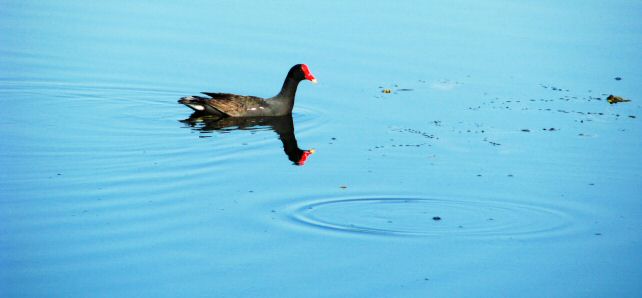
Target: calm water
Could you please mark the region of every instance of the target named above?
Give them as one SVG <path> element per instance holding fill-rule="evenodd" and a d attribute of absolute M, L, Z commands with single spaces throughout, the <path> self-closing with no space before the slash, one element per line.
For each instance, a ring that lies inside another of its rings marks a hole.
<path fill-rule="evenodd" d="M 0 215 L 0 297 L 134 297 L 179 296 L 319 297 L 642 296 L 640 251 L 642 247 L 642 125 L 642 2 L 620 1 L 425 2 L 382 4 L 367 2 L 324 1 L 312 3 L 167 3 L 149 2 L 3 1 L 0 5 Z M 321 83 L 301 82 L 293 117 L 220 122 L 190 118 L 190 110 L 175 102 L 179 97 L 209 91 L 268 96 L 276 94 L 290 65 L 306 62 Z M 611 105 L 605 100 L 610 93 L 633 101 Z M 303 165 L 295 165 L 301 151 L 316 149 Z"/>

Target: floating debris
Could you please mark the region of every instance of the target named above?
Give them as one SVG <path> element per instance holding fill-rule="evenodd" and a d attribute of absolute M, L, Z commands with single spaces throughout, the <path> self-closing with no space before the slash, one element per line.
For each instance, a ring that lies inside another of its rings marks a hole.
<path fill-rule="evenodd" d="M 489 140 L 486 138 L 485 137 L 483 141 L 488 143 L 492 145 L 493 146 L 498 146 L 502 145 L 500 143 Z"/>
<path fill-rule="evenodd" d="M 400 129 L 402 128 L 398 129 L 392 129 L 392 131 L 399 132 L 405 132 L 422 136 L 422 137 L 432 139 L 438 139 L 435 135 L 422 131 L 415 129 L 408 128 L 404 129 Z"/>
<path fill-rule="evenodd" d="M 619 81 L 623 79 L 620 77 L 617 77 L 613 78 L 617 81 Z"/>
<path fill-rule="evenodd" d="M 520 131 L 525 132 L 530 132 L 530 129 L 523 129 Z"/>
<path fill-rule="evenodd" d="M 630 100 L 624 98 L 619 96 L 610 95 L 607 97 L 607 101 L 611 104 L 613 104 L 623 102 L 630 102 Z"/>
<path fill-rule="evenodd" d="M 441 220 L 441 217 L 437 216 L 435 216 L 432 218 L 434 221 L 438 221 Z"/>
<path fill-rule="evenodd" d="M 345 185 L 341 185 L 340 188 L 343 189 L 347 189 L 347 186 Z"/>

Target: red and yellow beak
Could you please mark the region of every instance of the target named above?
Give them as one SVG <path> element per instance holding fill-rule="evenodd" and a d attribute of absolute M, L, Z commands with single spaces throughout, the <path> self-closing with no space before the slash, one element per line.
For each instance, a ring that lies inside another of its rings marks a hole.
<path fill-rule="evenodd" d="M 315 84 L 317 83 L 317 81 L 313 74 L 310 71 L 307 65 L 302 63 L 301 68 L 304 74 L 306 80 L 308 80 Z"/>

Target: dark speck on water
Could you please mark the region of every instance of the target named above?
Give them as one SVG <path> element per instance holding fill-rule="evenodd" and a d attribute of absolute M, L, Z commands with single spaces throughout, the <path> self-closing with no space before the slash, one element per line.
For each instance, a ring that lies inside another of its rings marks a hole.
<path fill-rule="evenodd" d="M 440 221 L 441 219 L 442 218 L 438 216 L 434 216 L 432 219 L 435 221 Z"/>

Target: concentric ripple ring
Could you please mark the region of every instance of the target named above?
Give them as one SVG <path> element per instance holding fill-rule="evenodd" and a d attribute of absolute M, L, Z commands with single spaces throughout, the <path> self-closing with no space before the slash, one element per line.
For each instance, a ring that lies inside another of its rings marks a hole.
<path fill-rule="evenodd" d="M 493 200 L 478 200 L 384 197 L 365 197 L 361 198 L 336 198 L 308 201 L 291 208 L 290 217 L 294 222 L 313 228 L 339 232 L 396 236 L 440 236 L 474 238 L 522 238 L 559 236 L 570 229 L 573 219 L 561 208 L 538 205 L 531 205 L 517 202 Z"/>

